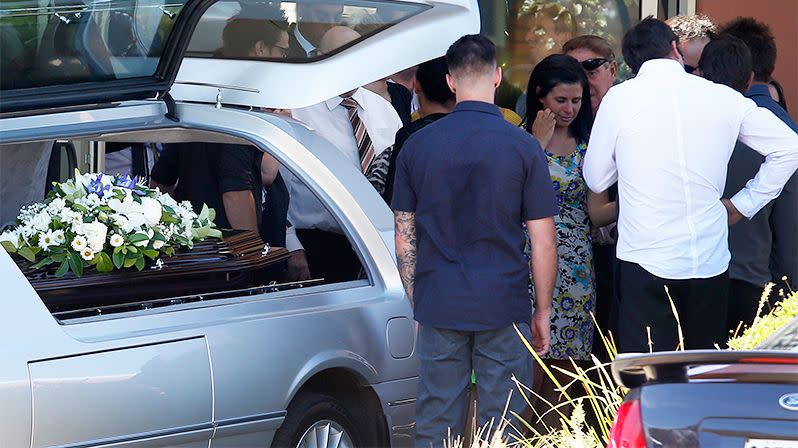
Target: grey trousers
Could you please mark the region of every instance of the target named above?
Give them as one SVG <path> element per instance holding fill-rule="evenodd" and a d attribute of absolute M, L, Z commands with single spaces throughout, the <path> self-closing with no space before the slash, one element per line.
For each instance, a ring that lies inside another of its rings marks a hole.
<path fill-rule="evenodd" d="M 416 406 L 416 448 L 441 447 L 450 430 L 452 438 L 463 435 L 468 404 L 472 368 L 477 378 L 477 424 L 479 428 L 494 419 L 493 429 L 500 421 L 508 396 L 512 390 L 512 397 L 506 418 L 512 420 L 511 410 L 521 415 L 527 405 L 511 378 L 513 374 L 522 384 L 532 387 L 532 358 L 512 325 L 501 329 L 488 331 L 462 331 L 442 329 L 420 325 L 416 351 L 421 363 Z M 529 324 L 516 324 L 524 337 L 531 341 Z"/>

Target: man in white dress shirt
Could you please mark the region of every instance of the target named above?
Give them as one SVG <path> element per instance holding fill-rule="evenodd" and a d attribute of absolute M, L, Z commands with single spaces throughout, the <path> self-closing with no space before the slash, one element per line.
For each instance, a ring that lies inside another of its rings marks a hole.
<path fill-rule="evenodd" d="M 665 290 L 666 286 L 678 312 L 687 348 L 711 348 L 714 343 L 723 344 L 730 254 L 728 248 L 728 225 L 753 215 L 779 194 L 784 184 L 798 167 L 798 136 L 771 113 L 732 89 L 686 73 L 678 46 L 678 38 L 665 23 L 649 17 L 629 31 L 623 41 L 624 59 L 638 76 L 609 90 L 596 117 L 585 160 L 584 177 L 591 190 L 601 192 L 617 180 L 619 189 L 619 237 L 617 252 L 620 263 L 617 276 L 619 307 L 619 351 L 674 350 L 678 343 L 677 326 Z M 740 192 L 729 192 L 731 199 L 721 199 L 726 179 L 728 161 L 738 139 L 766 157 L 756 176 Z M 650 329 L 651 345 L 646 330 Z"/>
<path fill-rule="evenodd" d="M 352 280 L 360 268 L 359 260 L 352 250 L 347 238 L 336 221 L 310 190 L 292 174 L 284 170 L 283 174 L 289 189 L 290 201 L 288 219 L 294 227 L 302 246 L 292 246 L 288 249 L 293 251 L 289 264 L 289 272 L 304 272 L 312 277 L 324 276 L 330 282 Z M 311 106 L 293 110 L 292 117 L 310 126 L 316 133 L 330 142 L 360 170 L 364 171 L 358 142 L 350 115 L 350 109 L 343 104 L 350 97 L 356 104 L 356 115 L 363 123 L 373 148 L 373 159 L 375 164 L 386 159 L 382 153 L 392 147 L 396 131 L 402 127 L 401 121 L 392 105 L 379 95 L 364 88 L 358 88 L 352 92 L 348 92 Z M 338 26 L 329 30 L 321 40 L 320 49 L 325 54 L 360 37 L 358 33 L 348 27 Z"/>

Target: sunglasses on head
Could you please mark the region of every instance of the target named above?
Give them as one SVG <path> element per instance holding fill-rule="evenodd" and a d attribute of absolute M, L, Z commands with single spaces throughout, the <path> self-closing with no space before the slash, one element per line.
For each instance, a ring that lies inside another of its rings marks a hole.
<path fill-rule="evenodd" d="M 589 72 L 595 70 L 610 61 L 608 59 L 602 58 L 590 58 L 592 59 L 587 59 L 581 62 L 582 67 Z"/>

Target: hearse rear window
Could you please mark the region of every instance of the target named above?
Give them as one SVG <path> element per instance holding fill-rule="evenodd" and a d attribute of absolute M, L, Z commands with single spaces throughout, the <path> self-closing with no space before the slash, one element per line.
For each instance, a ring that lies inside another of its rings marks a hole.
<path fill-rule="evenodd" d="M 187 0 L 16 0 L 0 2 L 0 74 L 0 89 L 7 90 L 153 76 L 177 17 Z"/>
<path fill-rule="evenodd" d="M 306 184 L 267 153 L 236 139 L 225 143 L 179 140 L 171 142 L 79 141 L 60 140 L 0 145 L 0 251 L 6 250 L 52 314 L 61 321 L 121 315 L 132 312 L 170 308 L 177 305 L 202 306 L 200 302 L 251 297 L 311 287 L 347 283 L 361 286 L 371 283 L 354 244 L 325 203 Z M 338 228 L 338 233 L 321 234 L 315 228 Z M 253 209 L 232 206 L 249 200 Z M 249 217 L 257 228 L 245 226 Z M 86 167 L 85 160 L 95 161 Z"/>
<path fill-rule="evenodd" d="M 192 57 L 276 60 L 286 62 L 304 62 L 316 60 L 339 51 L 425 10 L 428 6 L 401 2 L 374 0 L 305 0 L 274 2 L 264 2 L 256 0 L 230 1 L 222 0 L 213 5 L 200 20 L 193 34 L 186 56 Z M 325 33 L 335 26 L 346 26 L 361 36 L 343 46 L 332 39 L 322 43 Z"/>

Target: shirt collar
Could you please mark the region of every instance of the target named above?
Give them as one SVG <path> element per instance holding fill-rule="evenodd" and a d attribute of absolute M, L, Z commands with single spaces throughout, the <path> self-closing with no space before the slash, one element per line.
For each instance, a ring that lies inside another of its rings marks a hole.
<path fill-rule="evenodd" d="M 501 112 L 498 107 L 494 104 L 480 101 L 462 101 L 457 104 L 452 112 L 469 111 L 487 113 L 501 117 L 502 116 Z"/>
<path fill-rule="evenodd" d="M 745 94 L 746 97 L 751 98 L 755 96 L 765 96 L 771 99 L 769 90 L 767 86 L 762 84 L 753 84 L 748 90 Z"/>
<path fill-rule="evenodd" d="M 302 34 L 299 27 L 298 23 L 294 30 L 294 35 L 300 45 L 309 57 L 312 52 L 316 50 L 315 46 L 308 41 Z"/>
<path fill-rule="evenodd" d="M 325 101 L 327 108 L 331 111 L 340 105 L 343 99 L 340 95 L 331 98 Z M 353 98 L 357 101 L 360 108 L 363 108 L 363 96 L 362 91 L 361 93 L 362 88 L 358 87 L 351 96 Z"/>
<path fill-rule="evenodd" d="M 638 77 L 658 73 L 677 73 L 683 75 L 687 75 L 682 64 L 673 59 L 667 58 L 660 58 L 658 59 L 654 59 L 644 62 L 638 71 L 637 75 Z"/>

